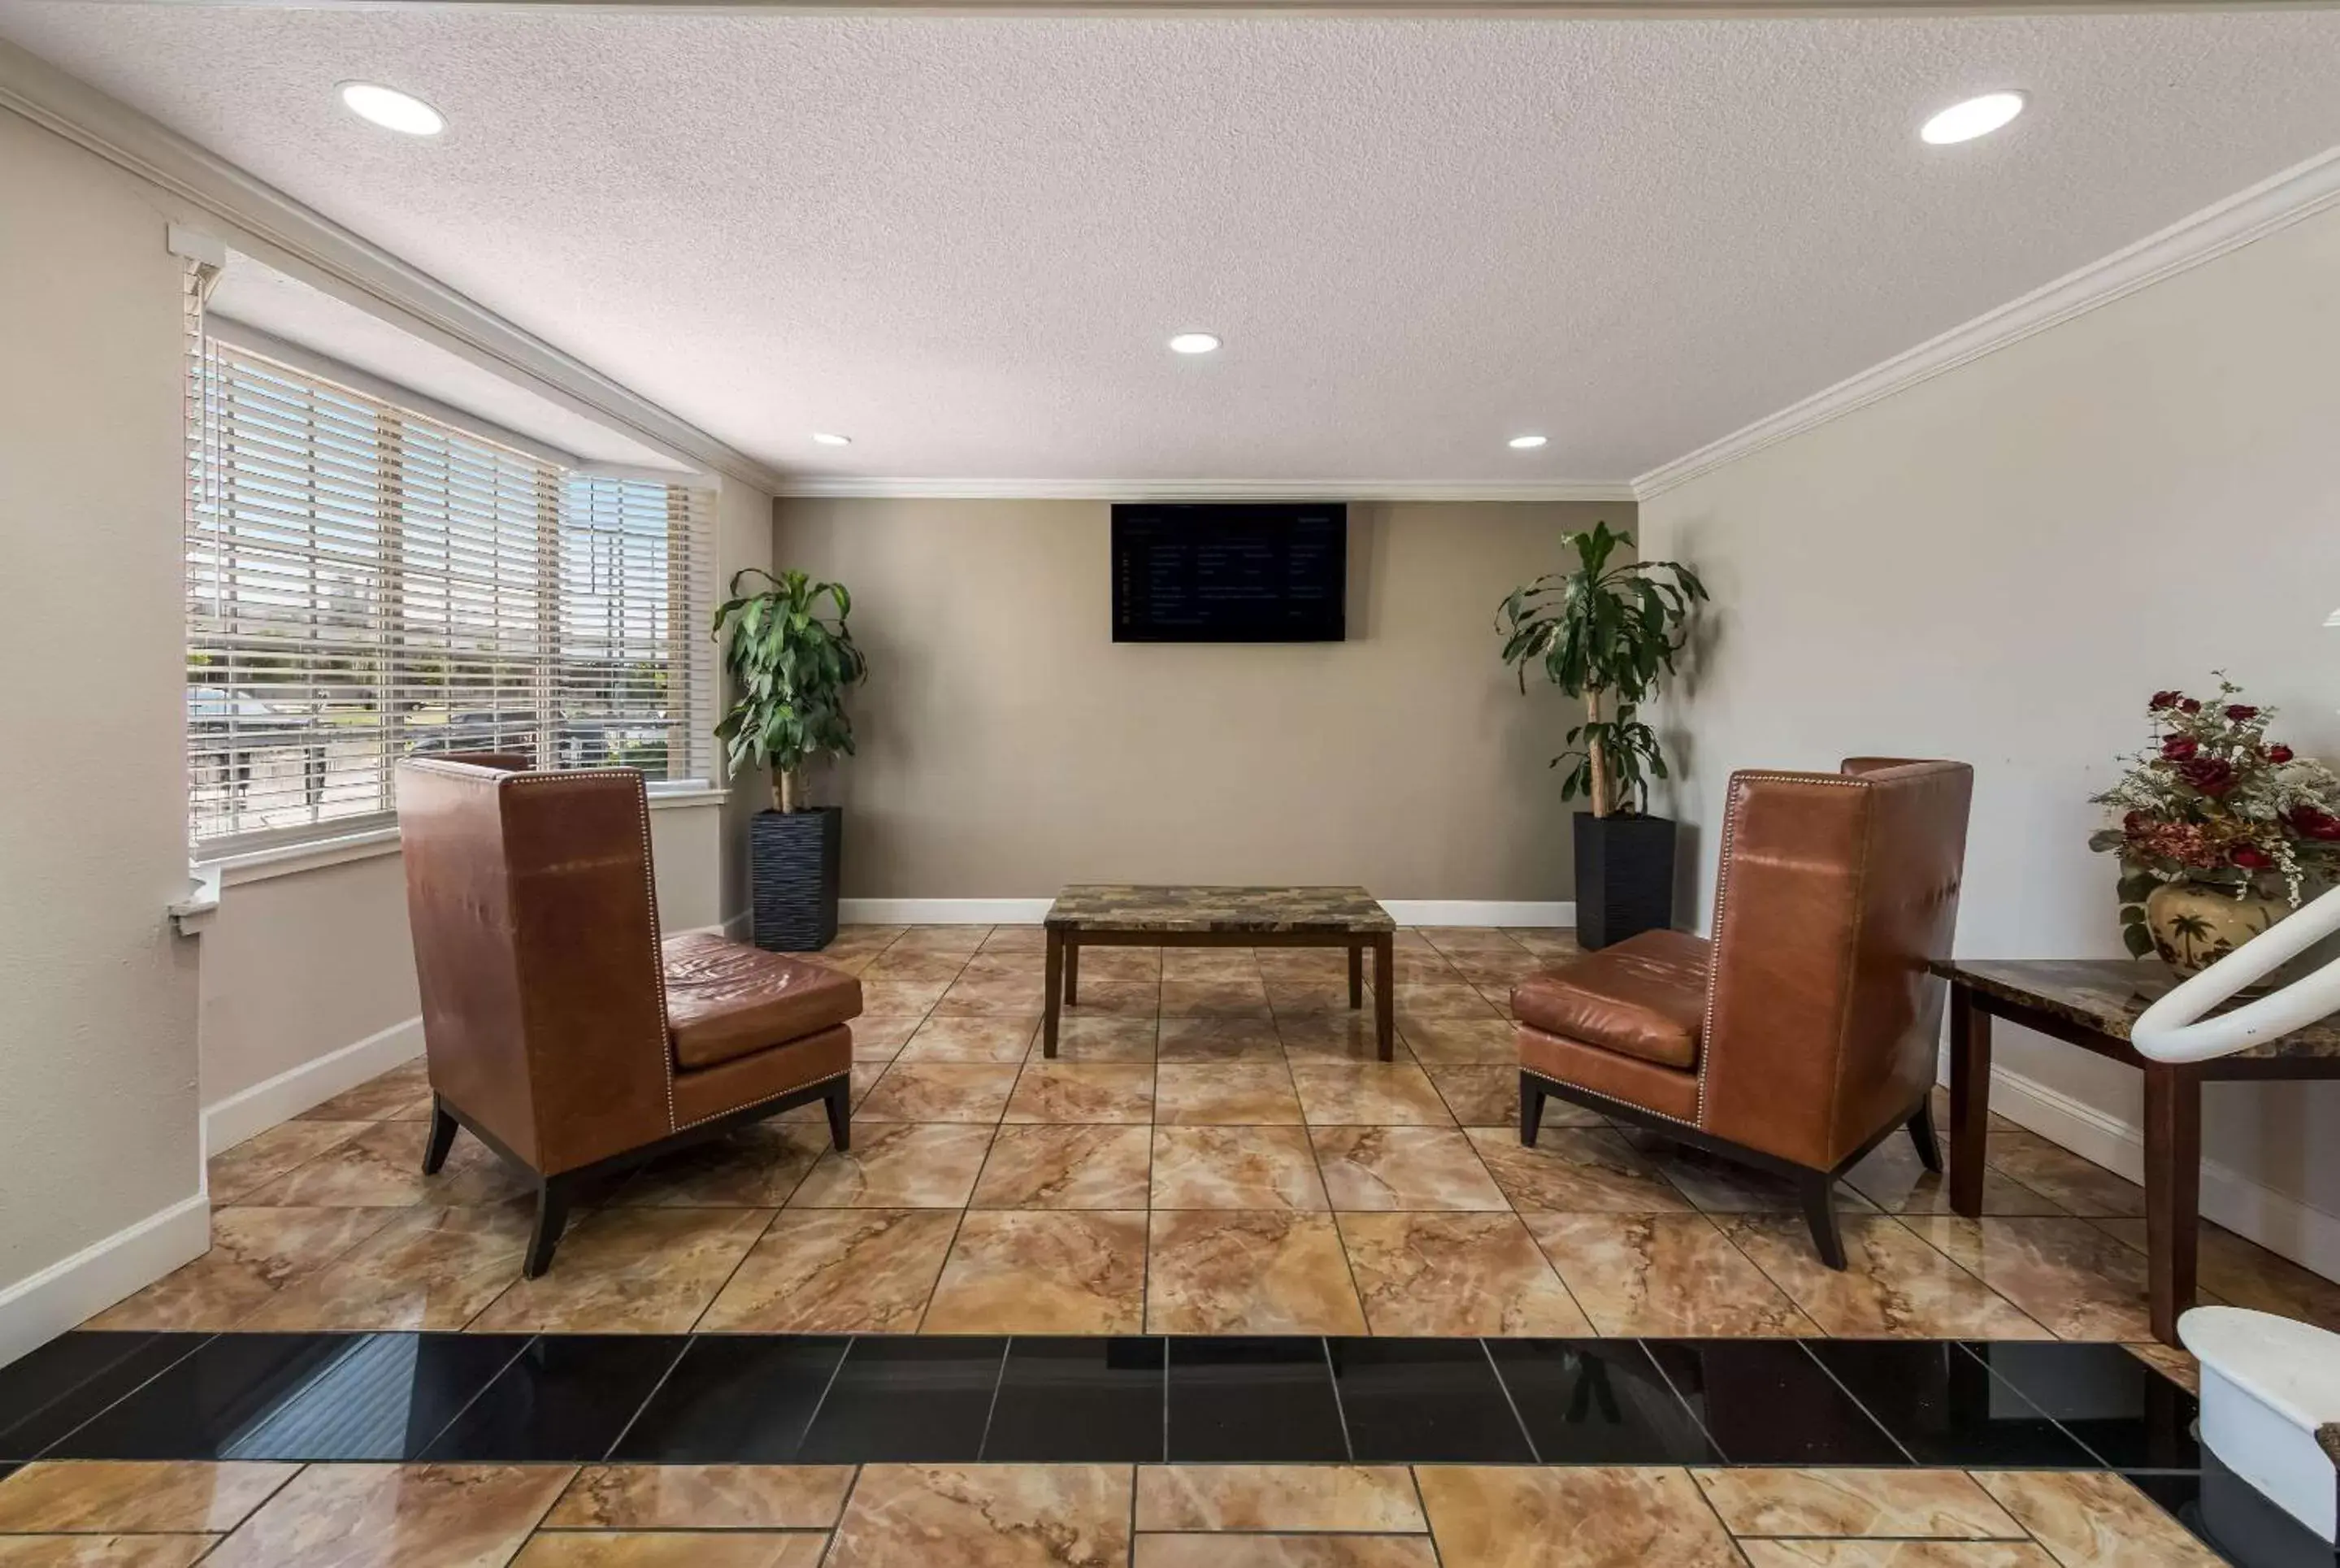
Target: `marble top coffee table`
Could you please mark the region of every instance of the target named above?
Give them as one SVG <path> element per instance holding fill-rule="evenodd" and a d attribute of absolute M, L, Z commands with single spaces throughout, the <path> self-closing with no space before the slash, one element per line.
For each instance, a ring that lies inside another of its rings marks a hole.
<path fill-rule="evenodd" d="M 1363 955 L 1369 947 L 1374 954 L 1375 1042 L 1382 1060 L 1393 1057 L 1393 918 L 1362 887 L 1278 887 L 1106 885 L 1070 885 L 1060 891 L 1046 918 L 1046 994 L 1044 1007 L 1044 1054 L 1056 1057 L 1062 1006 L 1076 1005 L 1078 951 L 1084 946 L 1202 947 L 1340 947 L 1348 951 L 1349 1007 L 1363 1006 Z"/>

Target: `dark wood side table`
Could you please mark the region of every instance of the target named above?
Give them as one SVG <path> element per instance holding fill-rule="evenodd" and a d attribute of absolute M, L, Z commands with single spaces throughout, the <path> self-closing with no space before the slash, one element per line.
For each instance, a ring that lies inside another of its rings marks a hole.
<path fill-rule="evenodd" d="M 1982 1205 L 1991 1054 L 1990 1020 L 2000 1017 L 2142 1070 L 2145 1088 L 2145 1175 L 2151 1327 L 2157 1339 L 2175 1345 L 2177 1316 L 2194 1304 L 2196 1275 L 2202 1084 L 2214 1080 L 2340 1078 L 2340 1027 L 2325 1023 L 2236 1055 L 2184 1066 L 2149 1062 L 2134 1049 L 2128 1036 L 2133 1020 L 2176 983 L 2166 967 L 2150 960 L 1944 960 L 1933 968 L 1950 982 L 1951 1085 L 1950 1191 L 1953 1211 L 1978 1218 Z"/>
<path fill-rule="evenodd" d="M 1338 947 L 1348 950 L 1349 1006 L 1360 1009 L 1363 1001 L 1363 956 L 1369 948 L 1374 956 L 1375 1042 L 1381 1060 L 1393 1059 L 1393 918 L 1360 887 L 1254 887 L 1081 885 L 1063 888 L 1046 917 L 1044 1055 L 1057 1056 L 1061 1007 L 1077 1001 L 1078 951 L 1085 946 L 1207 947 Z"/>

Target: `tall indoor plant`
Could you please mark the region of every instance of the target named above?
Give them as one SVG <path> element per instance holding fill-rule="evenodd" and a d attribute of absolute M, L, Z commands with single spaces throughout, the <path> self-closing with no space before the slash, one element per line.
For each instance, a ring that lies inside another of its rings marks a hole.
<path fill-rule="evenodd" d="M 801 772 L 806 763 L 822 755 L 853 754 L 854 739 L 844 695 L 866 675 L 866 662 L 849 630 L 850 595 L 841 584 L 814 581 L 804 571 L 749 569 L 733 576 L 729 598 L 715 610 L 713 634 L 720 641 L 737 696 L 713 733 L 727 744 L 730 771 L 769 769 L 773 808 L 758 813 L 751 825 L 756 943 L 768 949 L 817 950 L 834 938 L 837 928 L 842 825 L 840 808 L 803 805 Z M 756 591 L 745 590 L 753 578 L 768 585 Z"/>
<path fill-rule="evenodd" d="M 1562 535 L 1562 545 L 1577 555 L 1575 569 L 1543 576 L 1509 594 L 1498 612 L 1504 663 L 1516 668 L 1522 692 L 1531 664 L 1540 664 L 1549 681 L 1585 703 L 1586 720 L 1567 731 L 1567 749 L 1551 765 L 1567 767 L 1561 791 L 1563 801 L 1586 797 L 1591 809 L 1575 818 L 1578 940 L 1591 949 L 1671 922 L 1674 822 L 1646 814 L 1649 779 L 1668 776 L 1659 739 L 1640 713 L 1686 644 L 1692 608 L 1709 597 L 1696 573 L 1675 561 L 1611 561 L 1629 539 L 1602 523 Z"/>

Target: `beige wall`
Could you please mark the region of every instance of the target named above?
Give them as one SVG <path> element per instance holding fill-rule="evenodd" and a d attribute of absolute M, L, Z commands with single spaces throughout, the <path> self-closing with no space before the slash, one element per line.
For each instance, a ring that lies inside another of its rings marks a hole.
<path fill-rule="evenodd" d="M 844 877 L 848 898 L 1039 898 L 1073 880 L 1358 882 L 1392 899 L 1562 900 L 1572 897 L 1565 809 L 1546 763 L 1571 721 L 1569 706 L 1545 687 L 1522 697 L 1501 663 L 1493 612 L 1512 586 L 1559 564 L 1559 534 L 1601 517 L 1628 526 L 1631 505 L 1361 504 L 1351 507 L 1349 640 L 1333 645 L 1115 645 L 1109 630 L 1109 507 L 1100 501 L 783 501 L 774 533 L 777 561 L 846 582 L 873 674 L 854 705 L 859 749 L 826 788 L 848 808 Z"/>
<path fill-rule="evenodd" d="M 0 824 L 0 1364 L 43 1335 L 43 1300 L 14 1288 L 52 1265 L 197 1194 L 195 948 L 174 934 L 164 908 L 187 891 L 183 758 L 183 598 L 181 580 L 183 352 L 178 263 L 165 253 L 164 218 L 138 183 L 10 113 L 0 114 L 0 349 L 11 373 L 0 376 L 0 556 L 17 591 L 0 622 L 0 711 L 17 744 Z"/>
<path fill-rule="evenodd" d="M 1714 640 L 1692 694 L 1669 710 L 1691 743 L 1685 813 L 1705 827 L 1700 888 L 1710 886 L 1725 776 L 1742 765 L 1827 766 L 1844 752 L 1956 756 L 1976 765 L 1977 790 L 1958 949 L 1968 956 L 2117 955 L 2112 864 L 2084 843 L 2100 815 L 2087 800 L 2117 775 L 2118 754 L 2141 744 L 2143 698 L 2157 687 L 2203 687 L 2218 668 L 2285 712 L 2278 733 L 2303 751 L 2340 761 L 2340 630 L 2322 627 L 2340 599 L 2340 212 L 2330 211 L 1716 471 L 1643 503 L 1646 546 L 1695 563 L 1715 594 Z M 2212 1176 L 2204 1197 L 2210 1213 L 2340 1272 L 2340 1088 L 2213 1085 L 2207 1092 L 2207 1156 L 2237 1179 Z M 2048 1092 L 2003 1107 L 2057 1136 L 2127 1154 L 2139 1116 L 2137 1074 L 2008 1029 L 2002 1062 Z"/>
<path fill-rule="evenodd" d="M 765 780 L 755 776 L 726 780 L 722 742 L 716 741 L 716 779 L 732 790 L 723 813 L 717 913 L 707 923 L 737 921 L 732 934 L 742 935 L 753 904 L 749 876 L 749 824 L 755 811 L 769 802 Z M 774 504 L 771 496 L 726 476 L 718 493 L 718 599 L 728 597 L 730 580 L 740 571 L 751 568 L 769 570 L 772 561 Z M 731 696 L 726 677 L 720 700 L 727 705 Z"/>

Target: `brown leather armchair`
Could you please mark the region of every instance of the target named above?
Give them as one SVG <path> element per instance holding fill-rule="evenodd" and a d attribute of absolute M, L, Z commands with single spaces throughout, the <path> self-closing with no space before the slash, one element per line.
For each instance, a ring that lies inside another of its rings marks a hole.
<path fill-rule="evenodd" d="M 439 1170 L 460 1125 L 534 1179 L 538 1213 L 524 1271 L 531 1278 L 547 1269 L 578 1183 L 815 1099 L 824 1099 L 835 1146 L 848 1146 L 852 1019 L 862 1010 L 858 979 L 822 966 L 699 933 L 659 940 L 646 789 L 638 770 L 526 772 L 521 757 L 484 754 L 408 760 L 399 768 L 399 815 L 433 1109 L 423 1169 Z"/>
<path fill-rule="evenodd" d="M 1798 1182 L 1817 1250 L 1831 1268 L 1845 1266 L 1831 1200 L 1834 1180 L 1894 1131 L 1907 1126 L 1928 1168 L 1941 1169 L 1929 1105 L 1945 987 L 1928 966 L 1949 954 L 1960 888 L 1972 774 L 1964 763 L 1853 758 L 1836 775 L 1741 771 L 1730 779 L 1717 884 L 1712 942 L 1671 930 L 1644 933 L 1526 980 L 1512 992 L 1521 1067 L 1521 1137 L 1533 1145 L 1544 1097 L 1553 1095 Z"/>

